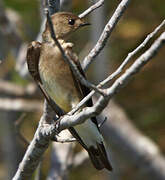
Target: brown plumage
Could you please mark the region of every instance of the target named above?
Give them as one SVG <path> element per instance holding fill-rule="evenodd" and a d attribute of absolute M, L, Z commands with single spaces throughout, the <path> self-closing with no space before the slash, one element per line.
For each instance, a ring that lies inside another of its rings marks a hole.
<path fill-rule="evenodd" d="M 47 100 L 48 100 L 53 108 L 59 116 L 63 115 L 68 112 L 86 96 L 90 91 L 87 87 L 82 84 L 75 76 L 68 64 L 65 62 L 61 53 L 51 37 L 48 23 L 47 22 L 45 30 L 43 34 L 43 43 L 36 42 L 32 42 L 28 48 L 27 55 L 27 62 L 29 70 L 32 76 L 39 86 Z M 100 133 L 97 122 L 96 118 L 93 117 L 84 123 L 68 129 L 70 132 L 87 151 L 89 155 L 92 162 L 96 169 L 100 170 L 105 168 L 112 171 L 112 168 L 106 153 L 104 141 Z M 82 26 L 87 25 L 84 21 L 75 15 L 71 13 L 63 12 L 53 14 L 52 18 L 52 22 L 55 30 L 56 36 L 61 45 L 67 54 L 70 58 L 77 66 L 81 74 L 85 77 L 85 75 L 83 71 L 76 55 L 72 49 L 73 44 L 65 41 L 70 34 Z M 93 106 L 92 99 L 90 99 L 86 104 L 86 106 Z M 50 102 L 53 100 L 55 103 Z"/>

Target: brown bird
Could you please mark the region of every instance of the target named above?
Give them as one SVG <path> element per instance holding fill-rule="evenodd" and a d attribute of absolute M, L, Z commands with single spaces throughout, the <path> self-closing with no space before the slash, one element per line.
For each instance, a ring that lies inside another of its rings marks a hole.
<path fill-rule="evenodd" d="M 48 22 L 47 21 L 45 29 L 42 36 L 43 40 L 42 43 L 37 42 L 33 41 L 29 46 L 27 52 L 27 62 L 29 70 L 32 76 L 38 84 L 45 96 L 48 101 L 53 100 L 57 106 L 55 107 L 57 114 L 61 115 L 68 112 L 78 104 L 90 91 L 90 90 L 81 83 L 75 76 L 68 64 L 64 60 L 62 55 L 59 49 L 54 41 L 51 36 L 50 29 Z M 107 155 L 104 141 L 99 129 L 96 117 L 91 117 L 93 118 L 87 120 L 82 124 L 69 128 L 70 132 L 87 151 L 92 162 L 95 168 L 99 170 L 105 168 L 111 171 L 112 168 Z M 72 51 L 73 44 L 66 41 L 71 33 L 83 26 L 88 25 L 88 23 L 85 23 L 83 19 L 81 19 L 77 16 L 71 13 L 65 12 L 60 12 L 51 16 L 51 18 L 56 35 L 56 37 L 64 50 L 70 58 L 77 66 L 81 74 L 85 77 L 85 75 L 78 60 L 77 55 Z M 93 106 L 91 98 L 86 104 L 86 106 Z M 64 110 L 62 114 L 59 110 L 60 109 Z"/>

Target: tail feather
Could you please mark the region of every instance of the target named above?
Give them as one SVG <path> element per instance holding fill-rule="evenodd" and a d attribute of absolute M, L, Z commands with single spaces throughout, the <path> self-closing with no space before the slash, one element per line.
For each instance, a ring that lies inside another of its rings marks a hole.
<path fill-rule="evenodd" d="M 101 143 L 97 143 L 97 149 L 91 146 L 91 147 L 87 150 L 90 158 L 93 164 L 96 169 L 101 170 L 104 168 L 105 168 L 110 171 L 112 171 L 112 167 L 108 159 L 108 157 L 104 146 L 103 143 L 99 144 Z"/>
<path fill-rule="evenodd" d="M 104 166 L 100 160 L 99 156 L 99 152 L 97 151 L 98 150 L 93 147 L 91 147 L 87 150 L 89 155 L 89 156 L 92 163 L 96 169 L 101 170 L 105 167 Z"/>

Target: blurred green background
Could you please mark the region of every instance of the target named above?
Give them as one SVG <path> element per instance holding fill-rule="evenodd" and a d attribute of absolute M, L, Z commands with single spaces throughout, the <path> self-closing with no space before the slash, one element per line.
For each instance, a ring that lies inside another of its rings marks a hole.
<path fill-rule="evenodd" d="M 149 63 L 143 69 L 115 98 L 118 103 L 123 107 L 134 124 L 143 132 L 157 143 L 164 154 L 165 152 L 165 73 L 165 48 L 163 47 L 155 58 Z M 160 24 L 165 17 L 165 0 L 148 0 L 144 1 L 134 0 L 130 4 L 124 15 L 118 24 L 106 46 L 107 52 L 107 57 L 105 66 L 107 75 L 115 70 L 121 63 L 130 51 L 132 51 L 136 46 L 142 42 L 148 33 L 152 32 L 153 29 Z M 30 0 L 4 0 L 4 6 L 6 10 L 10 9 L 16 12 L 20 17 L 20 23 L 18 26 L 20 35 L 23 41 L 29 42 L 35 39 L 39 31 L 41 18 L 40 17 L 40 6 L 38 0 L 28 1 Z M 18 72 L 14 68 L 15 64 L 14 57 L 9 51 L 2 66 L 0 74 L 1 79 L 3 79 L 8 75 L 10 75 L 10 81 L 25 87 L 31 80 L 30 78 L 26 79 L 19 76 Z M 21 128 L 21 130 L 26 138 L 30 140 L 32 138 L 38 122 L 41 112 L 32 112 L 27 114 Z M 84 179 L 84 173 L 90 180 L 97 179 L 102 179 L 103 177 L 102 173 L 96 173 L 89 163 L 90 171 L 88 172 L 85 164 L 80 171 L 79 168 L 75 173 L 75 169 L 70 175 L 71 179 Z M 78 54 L 81 49 L 85 49 L 86 44 L 89 40 L 90 34 L 90 29 L 85 29 L 77 32 L 73 39 L 76 45 L 75 50 Z M 118 5 L 119 1 L 105 1 L 104 10 L 105 19 L 103 19 L 103 23 L 106 23 Z M 86 9 L 89 5 L 86 0 L 73 0 L 72 8 L 72 12 L 79 14 Z M 4 166 L 4 159 L 0 156 L 0 179 L 2 179 L 6 170 Z M 149 47 L 154 40 L 160 33 L 151 40 L 147 46 L 138 54 L 133 58 L 132 62 L 143 52 Z M 22 143 L 18 141 L 19 151 L 22 155 L 26 148 Z M 92 72 L 94 67 L 92 66 L 88 71 L 89 79 L 96 80 Z M 45 176 L 49 167 L 48 162 L 44 164 L 44 172 Z M 17 112 L 15 118 L 15 120 L 19 118 L 22 112 Z M 46 158 L 49 159 L 48 152 Z"/>

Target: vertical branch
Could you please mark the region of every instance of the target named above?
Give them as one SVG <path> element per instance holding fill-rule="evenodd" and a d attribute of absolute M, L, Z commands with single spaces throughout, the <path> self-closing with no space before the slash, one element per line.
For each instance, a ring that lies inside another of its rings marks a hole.
<path fill-rule="evenodd" d="M 52 15 L 60 10 L 60 0 L 47 0 L 48 4 L 49 11 L 50 15 Z"/>

